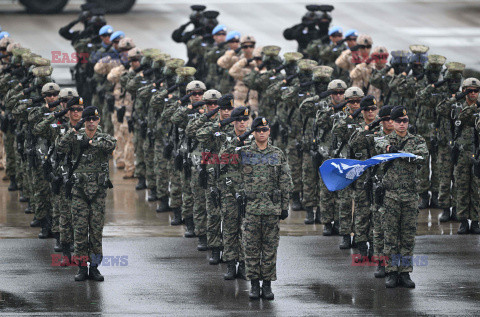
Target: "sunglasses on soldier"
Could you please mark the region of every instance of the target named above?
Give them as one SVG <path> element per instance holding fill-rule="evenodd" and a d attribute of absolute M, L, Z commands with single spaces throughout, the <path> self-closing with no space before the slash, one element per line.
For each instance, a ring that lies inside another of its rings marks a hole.
<path fill-rule="evenodd" d="M 81 107 L 71 107 L 70 106 L 69 111 L 74 112 L 82 112 L 83 110 L 83 108 Z"/>
<path fill-rule="evenodd" d="M 91 121 L 95 122 L 93 121 L 98 121 L 100 119 L 99 116 L 89 116 L 91 117 L 87 117 L 85 121 L 87 122 Z"/>
<path fill-rule="evenodd" d="M 359 99 L 350 99 L 352 100 L 348 100 L 347 103 L 352 104 L 353 104 L 355 103 L 360 104 L 361 100 Z"/>
<path fill-rule="evenodd" d="M 48 97 L 58 96 L 60 94 L 58 92 L 54 92 L 52 93 L 45 93 L 45 96 Z"/>
<path fill-rule="evenodd" d="M 470 93 L 479 93 L 480 91 L 480 89 L 478 88 L 476 89 L 470 89 Z"/>
<path fill-rule="evenodd" d="M 224 32 L 219 32 L 214 35 L 216 35 L 220 36 L 225 35 L 227 34 Z"/>
<path fill-rule="evenodd" d="M 248 44 L 246 45 L 242 45 L 241 48 L 244 49 L 253 48 L 256 46 L 253 44 Z"/>
<path fill-rule="evenodd" d="M 208 105 L 214 105 L 218 102 L 214 101 L 205 101 L 205 104 Z"/>
<path fill-rule="evenodd" d="M 268 127 L 265 127 L 261 128 L 257 128 L 256 127 L 255 132 L 265 132 L 269 131 L 270 128 Z"/>
<path fill-rule="evenodd" d="M 405 118 L 401 119 L 402 118 L 398 118 L 394 120 L 396 123 L 407 123 L 409 122 L 409 118 Z"/>
<path fill-rule="evenodd" d="M 371 107 L 367 107 L 363 110 L 366 112 L 373 112 L 377 110 L 377 107 L 375 106 L 369 106 Z"/>
<path fill-rule="evenodd" d="M 234 120 L 238 122 L 241 121 L 248 121 L 249 119 L 249 117 L 247 116 L 240 116 L 242 117 L 238 117 Z"/>
<path fill-rule="evenodd" d="M 192 92 L 191 95 L 194 96 L 201 96 L 205 93 L 202 91 L 194 91 L 196 92 Z"/>
<path fill-rule="evenodd" d="M 343 90 L 338 90 L 336 91 L 335 91 L 331 94 L 334 95 L 342 95 L 346 92 Z"/>

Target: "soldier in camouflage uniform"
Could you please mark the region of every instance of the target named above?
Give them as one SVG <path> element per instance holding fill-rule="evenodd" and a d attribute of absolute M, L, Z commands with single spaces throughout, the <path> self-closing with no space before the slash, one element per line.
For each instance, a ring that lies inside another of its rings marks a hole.
<path fill-rule="evenodd" d="M 386 276 L 386 288 L 393 288 L 399 285 L 409 288 L 415 287 L 415 283 L 410 278 L 409 274 L 413 269 L 413 255 L 418 213 L 418 194 L 416 188 L 416 184 L 418 180 L 418 168 L 421 160 L 409 158 L 399 158 L 383 165 L 383 185 L 385 192 L 384 196 L 385 218 L 385 243 L 384 252 L 387 257 Z M 408 132 L 408 124 L 409 118 L 405 107 L 397 106 L 391 112 L 390 116 L 393 121 L 395 131 L 384 137 L 375 139 L 375 145 L 377 153 L 393 153 L 402 152 L 411 153 L 422 159 L 428 156 L 428 151 L 425 141 L 421 136 L 413 135 Z"/>
<path fill-rule="evenodd" d="M 109 169 L 108 158 L 115 148 L 116 140 L 111 136 L 98 130 L 98 126 L 100 119 L 98 110 L 94 107 L 87 107 L 82 114 L 82 120 L 72 129 L 65 134 L 58 142 L 58 150 L 66 155 L 71 155 L 73 164 L 69 181 L 73 183 L 71 189 L 71 211 L 73 219 L 75 254 L 78 261 L 79 269 L 74 281 L 83 281 L 88 278 L 97 281 L 103 281 L 104 277 L 99 273 L 98 266 L 102 260 L 103 255 L 102 246 L 102 234 L 105 218 L 105 201 L 108 188 L 113 187 L 109 178 Z M 90 270 L 88 273 L 87 261 L 90 262 Z M 84 122 L 86 129 L 81 129 Z M 65 190 L 69 195 L 69 189 Z"/>
<path fill-rule="evenodd" d="M 234 84 L 234 79 L 230 76 L 228 72 L 231 66 L 237 61 L 241 51 L 240 42 L 241 34 L 237 31 L 231 31 L 227 33 L 226 40 L 227 49 L 221 57 L 217 60 L 216 64 L 220 67 L 218 70 L 219 76 L 219 80 L 215 84 L 219 91 L 223 94 L 229 93 L 233 88 Z"/>
<path fill-rule="evenodd" d="M 225 47 L 226 43 L 226 31 L 227 29 L 225 25 L 219 24 L 212 31 L 212 36 L 214 41 L 213 46 L 206 49 L 204 60 L 205 66 L 207 71 L 205 81 L 206 86 L 212 88 L 217 86 L 220 81 L 221 75 L 223 73 L 223 69 L 219 66 L 217 64 L 218 59 L 225 54 L 227 48 Z"/>
<path fill-rule="evenodd" d="M 246 206 L 244 205 L 244 217 L 242 225 L 242 236 L 245 255 L 246 276 L 251 282 L 251 289 L 249 295 L 250 299 L 258 299 L 260 295 L 260 280 L 262 280 L 262 298 L 269 300 L 275 299 L 271 287 L 271 281 L 276 281 L 276 258 L 279 239 L 279 219 L 284 221 L 288 216 L 289 194 L 292 188 L 292 182 L 289 170 L 289 165 L 283 152 L 269 143 L 269 125 L 265 117 L 258 117 L 252 123 L 252 128 L 249 132 L 254 134 L 255 141 L 248 145 L 242 147 L 232 148 L 226 152 L 235 157 L 236 164 L 229 164 L 228 168 L 235 172 L 233 183 L 238 185 L 235 191 L 242 197 L 246 198 Z"/>
<path fill-rule="evenodd" d="M 349 80 L 349 72 L 342 69 L 335 64 L 335 62 L 342 53 L 342 52 L 351 48 L 355 46 L 358 35 L 358 32 L 354 29 L 350 29 L 345 32 L 343 40 L 340 35 L 335 31 L 329 36 L 331 41 L 328 45 L 324 45 L 320 50 L 319 55 L 319 60 L 324 65 L 332 67 L 334 71 L 331 78 L 341 79 L 347 83 Z"/>

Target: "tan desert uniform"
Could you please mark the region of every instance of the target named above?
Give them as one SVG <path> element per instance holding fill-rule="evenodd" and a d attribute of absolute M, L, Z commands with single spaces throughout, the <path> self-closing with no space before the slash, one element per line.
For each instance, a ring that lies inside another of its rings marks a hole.
<path fill-rule="evenodd" d="M 350 72 L 355 68 L 355 64 L 352 61 L 352 53 L 350 49 L 344 50 L 334 63 L 340 68 L 349 72 Z M 373 41 L 371 37 L 370 36 L 365 34 L 361 34 L 357 39 L 357 45 L 372 45 Z"/>

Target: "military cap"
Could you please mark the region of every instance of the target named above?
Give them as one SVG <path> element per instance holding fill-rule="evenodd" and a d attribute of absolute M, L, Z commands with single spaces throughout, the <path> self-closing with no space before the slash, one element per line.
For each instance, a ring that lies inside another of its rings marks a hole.
<path fill-rule="evenodd" d="M 372 39 L 371 36 L 370 36 L 366 34 L 360 34 L 357 39 L 357 45 L 361 45 L 365 46 L 374 44 Z"/>
<path fill-rule="evenodd" d="M 406 116 L 407 116 L 407 111 L 405 107 L 403 106 L 396 106 L 391 110 L 390 119 L 393 120 L 394 120 L 401 117 Z"/>
<path fill-rule="evenodd" d="M 264 127 L 269 126 L 269 123 L 265 117 L 258 117 L 254 119 L 251 125 L 251 129 L 255 129 L 259 127 Z"/>
<path fill-rule="evenodd" d="M 166 68 L 175 69 L 179 67 L 182 67 L 185 63 L 184 59 L 175 58 L 168 60 L 165 64 Z"/>
<path fill-rule="evenodd" d="M 206 6 L 204 5 L 191 5 L 190 8 L 194 11 L 204 11 L 206 8 Z"/>
<path fill-rule="evenodd" d="M 226 37 L 226 42 L 229 42 L 233 40 L 237 40 L 240 41 L 241 34 L 239 33 L 241 32 L 235 31 L 232 31 L 228 32 L 228 33 Z"/>
<path fill-rule="evenodd" d="M 372 53 L 378 53 L 382 54 L 386 53 L 388 57 L 388 49 L 386 47 L 382 46 L 377 46 L 373 48 Z"/>
<path fill-rule="evenodd" d="M 230 117 L 235 118 L 238 120 L 242 120 L 246 121 L 249 119 L 250 113 L 250 109 L 247 107 L 243 106 L 239 106 L 232 110 Z"/>
<path fill-rule="evenodd" d="M 82 118 L 88 118 L 94 116 L 99 116 L 99 113 L 97 107 L 93 106 L 88 106 L 90 107 L 85 108 L 82 113 Z"/>
<path fill-rule="evenodd" d="M 355 37 L 356 39 L 358 36 L 358 31 L 355 29 L 349 29 L 351 30 L 347 30 L 344 35 L 345 38 Z"/>
<path fill-rule="evenodd" d="M 52 66 L 39 66 L 41 67 L 37 67 L 33 68 L 32 72 L 35 77 L 46 77 L 51 75 L 53 71 L 53 70 Z"/>
<path fill-rule="evenodd" d="M 312 77 L 313 79 L 328 78 L 329 81 L 333 73 L 333 68 L 329 66 L 321 65 L 322 66 L 317 66 L 313 67 L 312 73 Z"/>
<path fill-rule="evenodd" d="M 30 53 L 31 52 L 30 49 L 21 47 L 17 48 L 12 49 L 12 54 L 15 56 L 20 56 L 26 53 Z"/>
<path fill-rule="evenodd" d="M 13 39 L 12 39 L 9 37 L 5 37 L 0 40 L 0 49 L 2 50 L 6 50 L 6 49 L 10 43 L 13 43 Z"/>
<path fill-rule="evenodd" d="M 40 77 L 35 77 L 33 81 L 33 85 L 37 87 L 39 87 L 43 86 L 48 83 L 51 83 L 52 81 L 51 77 L 49 76 L 38 76 Z"/>
<path fill-rule="evenodd" d="M 101 29 L 100 27 L 99 34 L 100 36 L 111 35 L 113 32 L 113 27 L 109 25 L 104 25 Z"/>
<path fill-rule="evenodd" d="M 126 37 L 122 39 L 121 39 L 118 46 L 119 50 L 124 51 L 128 51 L 131 49 L 136 47 L 136 46 L 131 38 Z"/>
<path fill-rule="evenodd" d="M 175 71 L 178 76 L 185 77 L 193 76 L 196 73 L 196 69 L 193 67 L 179 67 L 178 69 L 177 67 Z"/>
<path fill-rule="evenodd" d="M 212 35 L 216 35 L 218 33 L 222 31 L 225 31 L 226 33 L 227 27 L 225 25 L 221 24 L 217 25 L 212 31 Z"/>
<path fill-rule="evenodd" d="M 262 53 L 267 56 L 278 56 L 279 53 L 281 49 L 279 46 L 273 45 L 267 45 L 269 46 L 264 46 L 262 49 Z"/>
<path fill-rule="evenodd" d="M 382 118 L 383 117 L 390 116 L 391 112 L 393 108 L 393 106 L 391 105 L 384 105 L 384 106 L 380 108 L 378 115 L 378 116 Z"/>
<path fill-rule="evenodd" d="M 206 88 L 205 84 L 201 81 L 197 80 L 193 80 L 187 84 L 186 89 L 187 92 L 191 91 L 200 90 L 206 90 Z"/>
<path fill-rule="evenodd" d="M 53 82 L 50 82 L 43 85 L 42 90 L 41 89 L 42 94 L 49 93 L 55 93 L 55 92 L 59 93 L 60 91 L 60 89 L 59 85 Z"/>
<path fill-rule="evenodd" d="M 220 92 L 214 89 L 209 89 L 211 90 L 207 90 L 203 95 L 202 100 L 218 100 L 222 95 Z"/>
<path fill-rule="evenodd" d="M 345 97 L 345 99 L 356 98 L 360 98 L 364 97 L 364 93 L 363 90 L 358 87 L 351 87 L 346 90 L 344 95 Z"/>
<path fill-rule="evenodd" d="M 32 65 L 39 66 L 50 66 L 51 64 L 50 60 L 37 56 L 35 57 L 33 57 L 32 64 Z"/>
<path fill-rule="evenodd" d="M 404 50 L 396 50 L 391 52 L 391 56 L 392 56 L 390 60 L 390 64 L 407 64 L 408 62 L 408 60 L 409 52 Z"/>
<path fill-rule="evenodd" d="M 140 59 L 142 56 L 142 52 L 139 48 L 135 47 L 128 51 L 127 55 L 129 59 Z"/>
<path fill-rule="evenodd" d="M 480 88 L 480 83 L 479 79 L 471 77 L 466 79 L 465 79 L 462 84 L 462 88 L 469 87 L 473 87 Z"/>
<path fill-rule="evenodd" d="M 428 62 L 426 66 L 426 69 L 440 71 L 446 60 L 446 57 L 440 55 L 432 54 L 427 57 Z"/>
<path fill-rule="evenodd" d="M 0 32 L 0 39 L 2 39 L 6 37 L 8 37 L 11 35 L 7 32 L 5 31 L 1 31 L 3 32 Z"/>
<path fill-rule="evenodd" d="M 218 17 L 219 13 L 218 11 L 210 10 L 209 11 L 205 11 L 203 12 L 203 16 L 208 19 L 216 19 Z"/>
<path fill-rule="evenodd" d="M 7 46 L 6 51 L 9 55 L 13 55 L 12 54 L 13 49 L 17 48 L 21 48 L 21 44 L 19 43 L 11 43 Z"/>
<path fill-rule="evenodd" d="M 368 95 L 364 97 L 361 99 L 360 105 L 360 108 L 363 110 L 367 108 L 368 107 L 372 106 L 376 106 L 377 103 L 375 97 L 371 95 Z"/>
<path fill-rule="evenodd" d="M 346 84 L 343 80 L 337 79 L 333 80 L 328 84 L 327 90 L 345 90 L 347 89 L 347 85 Z"/>
<path fill-rule="evenodd" d="M 260 46 L 258 47 L 256 47 L 252 53 L 253 57 L 262 57 L 262 47 Z"/>
<path fill-rule="evenodd" d="M 449 62 L 445 65 L 449 74 L 456 73 L 461 73 L 463 72 L 465 68 L 465 64 L 457 62 Z"/>
<path fill-rule="evenodd" d="M 149 58 L 154 58 L 152 57 L 156 56 L 162 52 L 158 49 L 154 48 L 147 48 L 143 50 L 142 51 L 143 55 Z"/>
<path fill-rule="evenodd" d="M 234 97 L 233 95 L 229 93 L 220 97 L 217 102 L 217 103 L 221 110 L 222 109 L 233 109 L 234 107 Z"/>
<path fill-rule="evenodd" d="M 253 36 L 249 35 L 245 35 L 243 36 L 242 36 L 240 40 L 241 44 L 248 43 L 256 43 L 256 39 Z"/>
<path fill-rule="evenodd" d="M 410 55 L 409 53 L 408 62 L 411 63 L 419 63 L 424 64 L 427 62 L 428 56 L 426 53 L 411 53 Z"/>
<path fill-rule="evenodd" d="M 418 44 L 414 44 L 409 46 L 410 51 L 415 54 L 424 54 L 428 52 L 429 48 L 428 46 Z"/>
<path fill-rule="evenodd" d="M 94 69 L 95 72 L 102 75 L 108 75 L 109 72 L 114 68 L 120 65 L 121 65 L 121 63 L 119 59 L 114 59 L 113 60 L 111 56 L 106 56 L 102 58 L 95 64 Z"/>
<path fill-rule="evenodd" d="M 302 71 L 310 71 L 314 68 L 313 67 L 317 66 L 318 62 L 308 59 L 302 59 L 297 62 L 298 68 Z"/>
<path fill-rule="evenodd" d="M 76 89 L 72 88 L 62 88 L 59 93 L 59 98 L 62 99 L 70 99 L 74 97 L 78 97 L 78 93 Z"/>
<path fill-rule="evenodd" d="M 288 52 L 283 54 L 285 63 L 290 63 L 297 62 L 303 58 L 303 54 L 298 52 Z"/>
<path fill-rule="evenodd" d="M 122 31 L 117 31 L 112 34 L 111 33 L 110 40 L 111 41 L 120 40 L 125 37 L 125 33 Z"/>
<path fill-rule="evenodd" d="M 166 61 L 170 59 L 170 55 L 165 53 L 160 53 L 157 55 L 153 56 L 152 61 L 153 59 L 152 68 L 160 68 L 164 66 Z"/>
<path fill-rule="evenodd" d="M 341 27 L 337 26 L 333 26 L 329 29 L 328 34 L 330 36 L 338 35 L 342 36 L 343 30 Z"/>
<path fill-rule="evenodd" d="M 72 96 L 68 102 L 67 103 L 66 107 L 69 108 L 75 105 L 82 105 L 82 107 L 84 103 L 83 98 L 82 98 L 78 96 Z M 83 115 L 82 116 L 83 118 Z"/>

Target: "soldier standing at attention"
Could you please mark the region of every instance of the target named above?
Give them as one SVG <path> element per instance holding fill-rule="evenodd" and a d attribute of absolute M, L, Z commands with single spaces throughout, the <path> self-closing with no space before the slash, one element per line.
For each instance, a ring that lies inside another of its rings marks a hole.
<path fill-rule="evenodd" d="M 109 178 L 109 165 L 108 160 L 109 156 L 115 148 L 116 140 L 111 136 L 98 130 L 100 119 L 97 107 L 86 107 L 82 114 L 82 120 L 72 129 L 67 132 L 60 140 L 58 145 L 59 151 L 72 156 L 72 169 L 69 174 L 71 184 L 71 210 L 73 221 L 75 255 L 78 261 L 79 269 L 74 281 L 83 281 L 88 278 L 97 281 L 103 281 L 104 277 L 99 273 L 98 266 L 102 260 L 102 234 L 105 217 L 105 206 L 106 190 L 113 187 Z M 68 196 L 70 189 L 67 182 L 66 190 Z M 88 274 L 87 259 L 90 263 L 90 271 Z M 85 129 L 80 128 L 85 122 Z"/>

